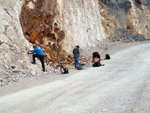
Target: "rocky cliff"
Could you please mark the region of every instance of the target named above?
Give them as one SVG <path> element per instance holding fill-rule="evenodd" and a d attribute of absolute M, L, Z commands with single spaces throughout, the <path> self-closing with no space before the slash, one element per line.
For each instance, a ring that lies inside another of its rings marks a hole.
<path fill-rule="evenodd" d="M 1 10 L 0 15 L 0 50 L 1 48 L 0 57 L 0 64 L 1 68 L 0 73 L 0 77 L 1 85 L 4 85 L 22 78 L 33 75 L 41 75 L 41 68 L 40 61 L 38 65 L 30 65 L 31 57 L 26 54 L 29 49 L 32 49 L 31 45 L 34 43 L 41 46 L 44 51 L 46 55 L 45 60 L 47 63 L 47 70 L 51 73 L 54 67 L 59 67 L 60 62 L 66 64 L 73 65 L 72 49 L 73 49 L 75 45 L 79 45 L 83 52 L 89 48 L 93 47 L 97 47 L 102 45 L 109 44 L 110 41 L 113 42 L 119 41 L 124 42 L 142 41 L 145 40 L 150 39 L 150 0 L 76 0 L 72 1 L 68 0 L 0 0 L 0 7 Z M 90 59 L 82 55 L 80 60 L 86 62 Z"/>
<path fill-rule="evenodd" d="M 53 51 L 60 53 L 63 51 L 70 53 L 75 45 L 79 45 L 81 48 L 94 47 L 105 43 L 108 38 L 112 41 L 120 41 L 127 42 L 143 40 L 150 38 L 149 27 L 150 23 L 149 22 L 150 18 L 149 13 L 149 2 L 145 0 L 103 0 L 85 0 L 87 1 L 79 0 L 72 1 L 64 0 L 26 0 L 22 8 L 20 18 L 21 24 L 23 31 L 25 37 L 29 42 L 38 44 L 43 46 L 48 57 L 49 61 L 52 61 L 49 59 L 54 59 L 54 55 Z M 56 55 L 61 57 L 62 55 Z M 49 51 L 54 50 L 51 52 Z"/>
<path fill-rule="evenodd" d="M 118 41 L 122 40 L 127 42 L 134 41 L 144 40 L 150 38 L 150 1 L 146 0 L 107 0 L 109 1 L 103 0 L 99 0 L 100 2 L 100 13 L 107 26 L 106 25 L 106 29 L 108 29 L 109 39 L 116 41 L 117 39 Z"/>

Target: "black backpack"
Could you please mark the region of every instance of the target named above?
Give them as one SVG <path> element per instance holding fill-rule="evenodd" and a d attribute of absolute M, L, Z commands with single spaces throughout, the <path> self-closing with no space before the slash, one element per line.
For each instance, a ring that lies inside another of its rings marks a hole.
<path fill-rule="evenodd" d="M 91 66 L 96 67 L 98 67 L 102 65 L 98 62 L 96 62 Z"/>
<path fill-rule="evenodd" d="M 109 60 L 110 58 L 109 54 L 106 54 L 105 57 L 106 60 Z"/>

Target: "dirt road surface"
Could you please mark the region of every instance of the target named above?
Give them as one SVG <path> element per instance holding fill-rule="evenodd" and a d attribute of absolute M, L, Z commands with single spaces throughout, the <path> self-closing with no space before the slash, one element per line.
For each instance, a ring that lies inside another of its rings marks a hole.
<path fill-rule="evenodd" d="M 137 45 L 120 50 L 111 55 L 111 59 L 102 61 L 102 62 L 106 66 L 93 68 L 94 67 L 85 67 L 85 69 L 80 71 L 76 70 L 77 72 L 70 75 L 61 79 L 56 80 L 38 85 L 26 88 L 18 91 L 0 96 L 0 113 L 150 113 L 150 43 L 143 43 L 138 45 Z"/>

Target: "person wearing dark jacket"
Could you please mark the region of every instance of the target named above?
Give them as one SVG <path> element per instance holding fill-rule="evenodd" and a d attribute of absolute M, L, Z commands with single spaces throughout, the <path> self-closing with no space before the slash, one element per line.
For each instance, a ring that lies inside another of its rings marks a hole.
<path fill-rule="evenodd" d="M 79 50 L 79 46 L 78 45 L 73 49 L 74 61 L 75 67 L 76 69 L 79 64 L 79 57 L 80 51 Z"/>
<path fill-rule="evenodd" d="M 34 61 L 30 63 L 35 64 L 36 63 L 35 60 L 36 57 L 40 59 L 42 65 L 43 71 L 42 69 L 43 73 L 45 70 L 44 59 L 44 55 L 45 55 L 43 51 L 39 46 L 33 45 L 34 51 L 29 53 L 34 55 L 32 55 L 33 60 Z M 35 53 L 37 54 L 34 54 Z"/>

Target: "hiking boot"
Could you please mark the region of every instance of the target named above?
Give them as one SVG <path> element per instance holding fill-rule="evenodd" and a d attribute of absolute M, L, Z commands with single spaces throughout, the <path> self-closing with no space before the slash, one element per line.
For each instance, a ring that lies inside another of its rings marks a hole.
<path fill-rule="evenodd" d="M 34 64 L 36 63 L 32 62 L 30 63 Z"/>

